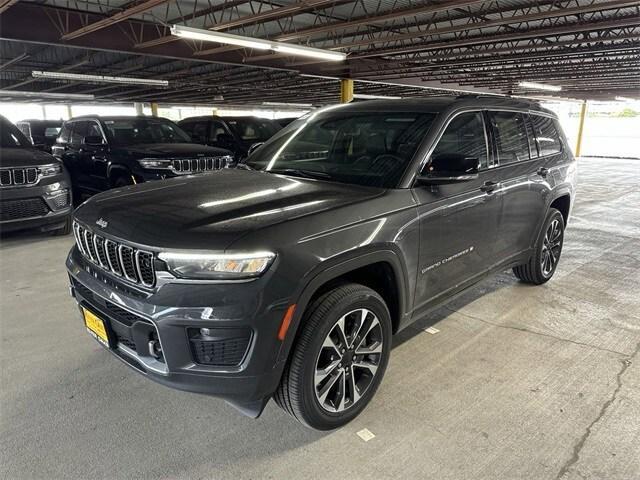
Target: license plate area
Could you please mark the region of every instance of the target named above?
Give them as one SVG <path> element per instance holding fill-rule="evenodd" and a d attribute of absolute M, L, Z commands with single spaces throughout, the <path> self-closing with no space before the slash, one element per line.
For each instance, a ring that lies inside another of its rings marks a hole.
<path fill-rule="evenodd" d="M 85 325 L 89 334 L 93 336 L 97 341 L 107 348 L 110 348 L 112 344 L 111 340 L 111 336 L 106 322 L 100 317 L 84 307 L 81 307 L 82 312 Z"/>

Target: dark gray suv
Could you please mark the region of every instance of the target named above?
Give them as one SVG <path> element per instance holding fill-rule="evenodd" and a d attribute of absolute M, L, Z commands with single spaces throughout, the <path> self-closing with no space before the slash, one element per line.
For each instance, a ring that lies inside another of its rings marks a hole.
<path fill-rule="evenodd" d="M 576 164 L 555 116 L 534 103 L 496 98 L 471 97 L 367 102 L 324 108 L 294 122 L 256 150 L 240 168 L 118 189 L 95 196 L 76 211 L 74 229 L 77 244 L 67 258 L 73 293 L 88 331 L 111 352 L 140 373 L 167 386 L 220 396 L 248 415 L 258 416 L 270 398 L 302 423 L 321 430 L 342 426 L 363 411 L 380 384 L 389 358 L 392 335 L 489 274 L 511 268 L 524 283 L 541 284 L 553 277 L 562 249 L 563 235 L 575 194 Z"/>

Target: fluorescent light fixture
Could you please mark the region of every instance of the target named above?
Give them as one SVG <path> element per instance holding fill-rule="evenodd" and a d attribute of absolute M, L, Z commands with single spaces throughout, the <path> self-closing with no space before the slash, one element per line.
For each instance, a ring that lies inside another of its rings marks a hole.
<path fill-rule="evenodd" d="M 543 84 L 532 82 L 522 81 L 517 85 L 524 88 L 531 89 L 557 92 L 562 90 L 561 86 L 556 86 Z"/>
<path fill-rule="evenodd" d="M 292 46 L 279 43 L 273 45 L 272 49 L 277 52 L 300 56 L 304 56 L 319 59 L 333 61 L 344 61 L 346 58 L 346 54 L 341 52 L 335 52 L 303 46 Z"/>
<path fill-rule="evenodd" d="M 249 37 L 177 25 L 172 25 L 170 29 L 172 34 L 181 38 L 213 42 L 263 50 L 271 50 L 276 52 L 294 55 L 303 56 L 332 61 L 344 61 L 346 58 L 346 54 L 341 52 L 336 52 L 304 46 L 294 45 Z"/>
<path fill-rule="evenodd" d="M 135 85 L 143 85 L 167 87 L 170 83 L 166 80 L 157 80 L 141 78 L 121 77 L 98 75 L 80 74 L 61 72 L 32 71 L 32 76 L 35 78 L 41 78 L 57 80 L 68 80 L 84 82 L 109 83 Z"/>
<path fill-rule="evenodd" d="M 330 80 L 340 80 L 340 78 L 338 77 L 324 76 L 320 75 L 306 74 L 300 74 L 301 77 L 314 78 Z"/>
<path fill-rule="evenodd" d="M 403 97 L 397 96 L 385 96 L 381 95 L 359 94 L 355 94 L 354 93 L 353 98 L 358 99 L 380 99 L 397 100 L 402 98 Z"/>
<path fill-rule="evenodd" d="M 249 48 L 265 50 L 271 49 L 271 42 L 257 39 L 219 32 L 214 32 L 206 30 L 176 25 L 171 26 L 171 34 L 183 38 L 195 40 L 209 41 L 218 43 L 234 45 Z"/>
<path fill-rule="evenodd" d="M 632 98 L 620 96 L 616 96 L 615 99 L 616 101 L 625 102 L 634 102 L 638 100 Z"/>
<path fill-rule="evenodd" d="M 307 103 L 299 103 L 277 102 L 270 102 L 266 101 L 261 104 L 265 106 L 287 107 L 291 107 L 310 108 L 314 105 L 313 104 Z"/>
<path fill-rule="evenodd" d="M 5 90 L 0 90 L 0 97 L 12 97 L 35 98 L 49 99 L 68 100 L 94 100 L 94 95 L 90 94 L 81 94 L 40 92 Z"/>

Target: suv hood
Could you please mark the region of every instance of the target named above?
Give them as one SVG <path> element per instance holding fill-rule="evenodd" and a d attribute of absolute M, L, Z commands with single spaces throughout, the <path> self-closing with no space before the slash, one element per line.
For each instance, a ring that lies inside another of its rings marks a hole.
<path fill-rule="evenodd" d="M 224 149 L 197 144 L 189 143 L 167 143 L 163 144 L 142 144 L 123 146 L 117 146 L 112 148 L 112 152 L 128 155 L 137 158 L 151 157 L 164 158 L 191 158 L 199 156 L 216 156 L 233 155 L 230 151 Z"/>
<path fill-rule="evenodd" d="M 135 244 L 156 248 L 223 250 L 240 237 L 257 230 L 304 216 L 370 199 L 385 193 L 382 189 L 289 177 L 255 171 L 225 169 L 211 173 L 147 183 L 109 191 L 95 196 L 76 210 L 76 218 L 90 228 Z"/>
<path fill-rule="evenodd" d="M 0 167 L 4 168 L 15 167 L 23 167 L 38 166 L 60 162 L 56 158 L 51 155 L 34 148 L 22 147 L 24 148 L 0 148 Z"/>

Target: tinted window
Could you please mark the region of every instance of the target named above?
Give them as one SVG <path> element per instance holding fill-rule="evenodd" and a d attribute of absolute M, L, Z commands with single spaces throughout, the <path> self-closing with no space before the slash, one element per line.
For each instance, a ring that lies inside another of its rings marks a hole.
<path fill-rule="evenodd" d="M 531 118 L 529 115 L 525 115 L 525 122 L 528 139 L 531 158 L 536 158 L 539 156 L 534 133 Z"/>
<path fill-rule="evenodd" d="M 78 122 L 73 122 L 73 126 L 71 136 L 71 144 L 80 144 L 85 136 L 88 136 L 89 122 L 85 121 L 76 121 Z"/>
<path fill-rule="evenodd" d="M 395 187 L 412 159 L 420 143 L 426 134 L 435 116 L 429 113 L 399 112 L 371 113 L 343 113 L 338 110 L 328 110 L 313 114 L 297 124 L 297 128 L 288 128 L 253 154 L 247 162 L 250 167 L 263 170 L 303 177 L 307 176 L 346 183 L 389 188 Z"/>
<path fill-rule="evenodd" d="M 58 141 L 62 143 L 67 143 L 70 141 L 71 133 L 71 128 L 72 124 L 70 123 L 65 123 L 62 128 L 58 138 Z"/>
<path fill-rule="evenodd" d="M 255 143 L 259 142 L 263 142 L 267 140 L 279 130 L 273 123 L 267 120 L 260 119 L 249 117 L 244 118 L 231 118 L 226 121 L 232 130 L 233 129 L 242 141 Z"/>
<path fill-rule="evenodd" d="M 207 120 L 202 122 L 197 122 L 193 124 L 192 123 L 191 138 L 197 143 L 207 144 L 208 137 L 207 139 L 208 124 Z"/>
<path fill-rule="evenodd" d="M 529 145 L 525 123 L 523 115 L 519 113 L 507 112 L 490 112 L 496 140 L 498 159 L 500 164 L 507 164 L 529 159 Z"/>
<path fill-rule="evenodd" d="M 462 114 L 454 118 L 448 126 L 438 143 L 431 156 L 433 159 L 439 156 L 452 155 L 464 155 L 471 158 L 478 158 L 482 169 L 487 167 L 487 147 L 482 113 L 478 112 Z"/>
<path fill-rule="evenodd" d="M 57 137 L 61 129 L 59 126 L 57 127 L 46 127 L 44 131 L 44 136 L 47 137 Z"/>
<path fill-rule="evenodd" d="M 211 137 L 212 141 L 217 142 L 220 135 L 228 135 L 227 131 L 222 123 L 217 121 L 213 121 L 211 124 Z"/>
<path fill-rule="evenodd" d="M 124 118 L 120 119 L 108 119 L 103 122 L 107 129 L 110 136 L 115 144 L 122 145 L 146 144 L 161 143 L 190 143 L 191 139 L 189 135 L 175 124 L 167 120 L 154 119 L 148 118 Z"/>
<path fill-rule="evenodd" d="M 561 144 L 556 126 L 553 118 L 536 115 L 532 115 L 531 117 L 536 138 L 536 142 L 541 156 L 550 155 L 561 152 Z"/>
<path fill-rule="evenodd" d="M 28 123 L 21 122 L 16 124 L 17 127 L 26 137 L 30 137 L 31 135 L 30 127 Z"/>
<path fill-rule="evenodd" d="M 31 144 L 24 135 L 20 132 L 16 126 L 7 121 L 0 121 L 0 146 L 6 148 L 30 147 Z"/>

